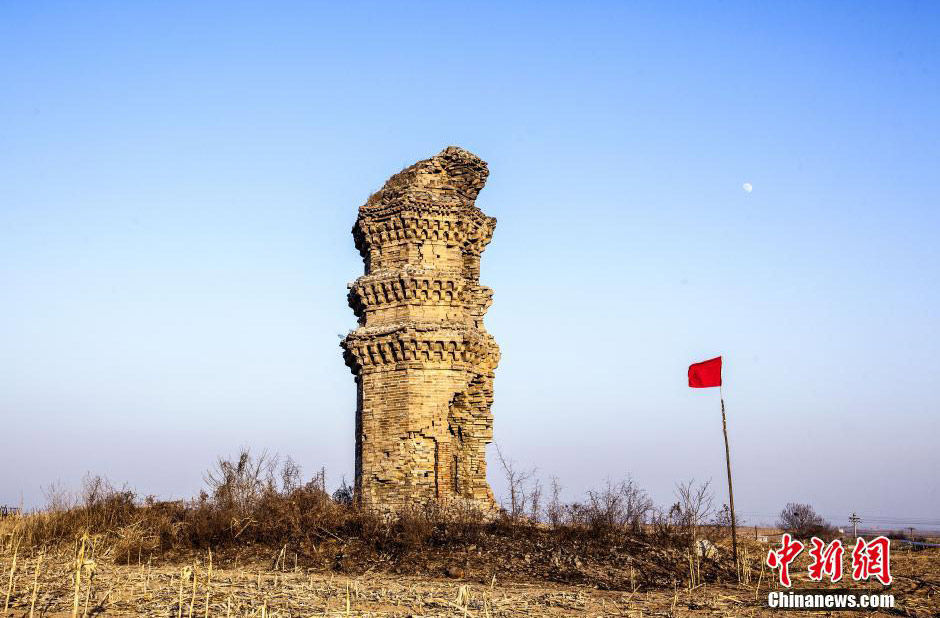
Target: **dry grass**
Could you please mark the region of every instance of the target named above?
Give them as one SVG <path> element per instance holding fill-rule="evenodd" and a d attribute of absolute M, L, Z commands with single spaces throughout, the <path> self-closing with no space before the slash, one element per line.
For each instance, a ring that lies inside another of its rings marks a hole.
<path fill-rule="evenodd" d="M 597 616 L 762 615 L 776 577 L 762 565 L 768 548 L 751 539 L 742 540 L 740 561 L 731 560 L 726 531 L 689 515 L 681 500 L 666 514 L 654 511 L 644 493 L 630 483 L 612 484 L 580 505 L 559 505 L 556 490 L 549 505 L 549 526 L 519 512 L 493 520 L 471 510 L 430 508 L 388 519 L 359 509 L 342 495 L 329 496 L 323 489 L 323 474 L 302 486 L 296 466 L 286 465 L 275 483 L 277 467 L 244 456 L 232 461 L 220 461 L 217 473 L 208 477 L 211 492 L 190 501 L 162 502 L 141 499 L 98 478 L 89 478 L 80 501 L 57 498 L 45 511 L 0 518 L 0 573 L 5 616 L 47 616 L 140 615 L 185 618 L 216 616 Z M 895 550 L 892 559 L 899 615 L 932 616 L 940 609 L 940 551 Z M 714 555 L 700 556 L 692 541 L 704 534 L 718 547 Z"/>
<path fill-rule="evenodd" d="M 753 578 L 752 583 L 720 582 L 693 585 L 619 590 L 600 590 L 591 586 L 554 583 L 501 571 L 485 578 L 472 575 L 457 579 L 441 577 L 401 575 L 371 570 L 354 575 L 294 566 L 292 559 L 253 560 L 224 568 L 210 567 L 209 553 L 191 556 L 185 564 L 164 563 L 157 566 L 150 559 L 137 564 L 115 564 L 90 536 L 85 559 L 96 563 L 75 592 L 76 554 L 63 548 L 45 555 L 23 552 L 19 557 L 8 616 L 27 616 L 35 594 L 35 616 L 160 616 L 186 618 L 201 616 L 279 617 L 294 616 L 631 616 L 686 616 L 705 615 L 750 616 L 771 615 L 763 604 L 771 577 Z M 895 592 L 900 606 L 894 615 L 936 616 L 939 585 L 937 570 L 938 551 L 915 552 L 897 551 L 894 556 Z M 2 563 L 8 569 L 12 561 L 12 553 L 5 549 Z M 749 550 L 760 554 L 762 549 L 754 545 Z"/>
<path fill-rule="evenodd" d="M 161 502 L 150 499 L 140 500 L 131 490 L 119 489 L 99 477 L 87 478 L 80 500 L 55 495 L 50 509 L 0 520 L 0 531 L 13 543 L 34 553 L 40 548 L 60 549 L 63 544 L 74 546 L 75 608 L 81 603 L 77 591 L 85 578 L 93 577 L 99 560 L 84 554 L 106 555 L 109 562 L 132 564 L 146 561 L 185 563 L 212 550 L 218 567 L 225 568 L 240 560 L 270 560 L 283 567 L 290 555 L 299 567 L 347 573 L 381 570 L 398 574 L 435 575 L 458 571 L 486 579 L 501 570 L 537 580 L 589 585 L 604 589 L 633 589 L 638 586 L 671 587 L 735 578 L 736 566 L 723 554 L 705 559 L 694 555 L 692 539 L 704 532 L 720 536 L 720 529 L 703 527 L 700 514 L 690 520 L 677 502 L 668 515 L 657 515 L 654 525 L 642 525 L 654 508 L 644 492 L 631 483 L 611 484 L 599 492 L 591 492 L 585 504 L 553 505 L 552 526 L 536 524 L 540 509 L 533 500 L 526 511 L 492 519 L 466 506 L 432 507 L 388 517 L 358 508 L 343 491 L 331 496 L 324 490 L 324 473 L 302 485 L 298 468 L 289 459 L 279 468 L 276 459 L 243 452 L 235 459 L 222 459 L 206 476 L 209 491 L 190 501 Z"/>

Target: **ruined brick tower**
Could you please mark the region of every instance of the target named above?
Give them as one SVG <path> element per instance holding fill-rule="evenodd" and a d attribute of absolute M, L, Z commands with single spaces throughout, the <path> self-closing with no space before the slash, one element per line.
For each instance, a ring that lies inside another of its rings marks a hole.
<path fill-rule="evenodd" d="M 493 372 L 499 362 L 499 348 L 483 327 L 483 316 L 492 301 L 492 290 L 479 284 L 480 256 L 491 238 L 496 220 L 483 214 L 474 203 L 488 176 L 487 164 L 469 151 L 450 146 L 432 158 L 416 163 L 393 176 L 361 206 L 352 234 L 365 265 L 365 274 L 350 285 L 348 300 L 360 323 L 342 342 L 345 361 L 355 375 L 357 387 L 355 490 L 364 505 L 388 511 L 431 502 L 468 501 L 485 510 L 494 508 L 493 494 L 486 480 L 485 447 L 492 439 Z"/>

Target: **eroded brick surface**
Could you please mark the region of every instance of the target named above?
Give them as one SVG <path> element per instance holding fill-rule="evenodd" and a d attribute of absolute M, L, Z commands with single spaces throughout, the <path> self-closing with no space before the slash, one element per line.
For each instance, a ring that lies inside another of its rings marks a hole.
<path fill-rule="evenodd" d="M 365 265 L 365 274 L 350 285 L 348 300 L 360 323 L 342 342 L 346 362 L 356 377 L 358 396 L 356 423 L 356 491 L 363 503 L 388 512 L 433 501 L 468 501 L 485 510 L 494 508 L 493 494 L 486 481 L 485 447 L 492 439 L 493 372 L 499 361 L 499 348 L 483 326 L 483 316 L 492 301 L 492 290 L 479 284 L 480 255 L 491 239 L 496 220 L 479 211 L 474 202 L 488 175 L 487 163 L 463 149 L 451 146 L 430 159 L 419 162 L 392 176 L 360 209 L 352 234 Z"/>

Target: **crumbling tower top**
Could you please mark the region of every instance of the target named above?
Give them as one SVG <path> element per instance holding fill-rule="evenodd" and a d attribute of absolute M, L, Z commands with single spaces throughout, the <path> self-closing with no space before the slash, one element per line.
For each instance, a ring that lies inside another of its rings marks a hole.
<path fill-rule="evenodd" d="M 418 162 L 394 175 L 360 207 L 360 212 L 379 211 L 388 208 L 414 207 L 419 208 L 449 208 L 474 207 L 474 201 L 485 183 L 489 173 L 487 163 L 472 153 L 456 146 L 450 146 L 431 158 Z"/>

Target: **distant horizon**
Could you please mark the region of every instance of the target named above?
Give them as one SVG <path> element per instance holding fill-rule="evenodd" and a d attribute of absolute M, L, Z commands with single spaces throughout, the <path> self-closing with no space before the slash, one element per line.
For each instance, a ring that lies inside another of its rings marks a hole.
<path fill-rule="evenodd" d="M 746 523 L 762 522 L 791 502 L 808 503 L 834 523 L 836 514 L 940 523 L 940 395 L 935 386 L 940 354 L 940 59 L 940 4 L 925 2 L 779 5 L 616 3 L 483 3 L 476 6 L 285 3 L 269 6 L 220 3 L 149 5 L 102 2 L 84 6 L 11 4 L 0 7 L 0 72 L 5 96 L 0 98 L 0 424 L 0 504 L 38 506 L 51 482 L 76 488 L 86 471 L 167 499 L 197 496 L 205 469 L 244 445 L 292 456 L 308 474 L 325 467 L 332 481 L 352 480 L 356 389 L 337 344 L 357 322 L 346 302 L 347 286 L 364 268 L 350 233 L 359 206 L 395 172 L 455 144 L 487 160 L 491 175 L 476 204 L 499 222 L 481 265 L 481 283 L 495 290 L 485 325 L 501 348 L 493 408 L 495 441 L 520 467 L 537 467 L 544 484 L 557 476 L 569 502 L 604 484 L 631 476 L 658 505 L 669 505 L 676 482 L 711 479 L 716 507 L 728 501 L 718 393 L 686 386 L 687 365 L 722 354 L 736 507 Z M 506 492 L 491 444 L 488 476 L 498 498 Z"/>

